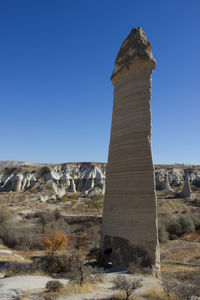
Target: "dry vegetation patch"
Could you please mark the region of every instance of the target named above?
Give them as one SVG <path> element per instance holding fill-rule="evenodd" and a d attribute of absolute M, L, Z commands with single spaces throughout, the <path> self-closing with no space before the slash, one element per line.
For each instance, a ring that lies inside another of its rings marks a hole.
<path fill-rule="evenodd" d="M 96 284 L 92 282 L 84 282 L 82 286 L 76 283 L 69 283 L 65 285 L 64 285 L 57 290 L 54 291 L 46 289 L 41 295 L 41 297 L 42 295 L 44 300 L 52 300 L 56 299 L 61 296 L 67 296 L 75 294 L 86 294 L 90 293 L 94 290 L 96 289 Z"/>
<path fill-rule="evenodd" d="M 169 297 L 164 293 L 164 291 L 156 289 L 151 289 L 147 290 L 142 296 L 146 299 L 153 300 L 182 300 L 179 298 L 176 297 L 178 296 L 173 295 Z"/>

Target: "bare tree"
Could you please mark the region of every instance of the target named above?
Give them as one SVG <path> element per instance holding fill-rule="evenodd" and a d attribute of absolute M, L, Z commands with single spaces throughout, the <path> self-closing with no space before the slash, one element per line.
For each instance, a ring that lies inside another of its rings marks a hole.
<path fill-rule="evenodd" d="M 118 275 L 117 277 L 113 279 L 113 283 L 116 289 L 118 289 L 125 293 L 126 297 L 125 299 L 128 300 L 131 295 L 139 288 L 142 287 L 142 279 L 137 279 L 133 278 L 133 279 L 126 278 L 126 277 L 122 275 Z"/>
<path fill-rule="evenodd" d="M 86 265 L 86 255 L 84 251 L 80 249 L 81 250 L 75 250 L 75 248 L 71 257 L 71 271 L 70 271 L 72 278 L 76 281 L 82 286 L 83 282 L 86 280 L 90 279 L 92 272 L 92 267 Z"/>

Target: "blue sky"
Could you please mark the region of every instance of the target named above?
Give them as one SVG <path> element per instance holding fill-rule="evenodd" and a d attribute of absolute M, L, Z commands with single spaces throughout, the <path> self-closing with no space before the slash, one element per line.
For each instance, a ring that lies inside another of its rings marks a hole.
<path fill-rule="evenodd" d="M 107 161 L 113 101 L 113 88 L 110 79 L 117 53 L 122 43 L 132 28 L 141 26 L 152 44 L 152 50 L 157 62 L 157 67 L 153 74 L 152 87 L 153 156 L 155 163 L 183 163 L 200 164 L 199 150 L 200 146 L 200 70 L 200 0 L 194 0 L 119 0 L 21 0 L 0 0 L 0 87 L 1 137 L 0 160 L 24 160 L 34 162 L 47 162 L 52 163 L 74 161 Z"/>

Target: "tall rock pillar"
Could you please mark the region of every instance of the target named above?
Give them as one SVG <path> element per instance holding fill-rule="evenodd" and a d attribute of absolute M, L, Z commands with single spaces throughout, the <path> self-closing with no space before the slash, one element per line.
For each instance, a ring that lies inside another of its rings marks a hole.
<path fill-rule="evenodd" d="M 151 131 L 151 112 L 150 108 L 151 88 L 151 74 L 156 65 L 151 51 L 151 47 L 143 30 L 139 27 L 131 31 L 129 35 L 123 43 L 117 56 L 113 73 L 111 79 L 114 86 L 114 101 L 107 173 L 101 245 L 101 258 L 103 262 L 110 260 L 113 266 L 120 267 L 128 266 L 130 262 L 139 263 L 144 267 L 151 267 L 154 274 L 159 274 L 160 262 L 157 228 L 157 207 L 154 178 L 154 170 L 152 158 Z"/>

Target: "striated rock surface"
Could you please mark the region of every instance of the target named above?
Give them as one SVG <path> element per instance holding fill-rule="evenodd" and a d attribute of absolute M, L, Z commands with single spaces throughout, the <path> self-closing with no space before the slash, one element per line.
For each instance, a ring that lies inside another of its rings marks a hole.
<path fill-rule="evenodd" d="M 156 64 L 151 51 L 151 47 L 143 30 L 139 27 L 131 31 L 129 35 L 123 43 L 117 56 L 113 73 L 111 77 L 114 87 L 114 98 L 112 122 L 107 173 L 103 218 L 102 237 L 101 245 L 102 259 L 105 259 L 109 251 L 112 264 L 117 267 L 126 266 L 138 259 L 142 259 L 141 264 L 147 267 L 151 266 L 153 274 L 158 275 L 160 271 L 160 259 L 157 226 L 157 204 L 155 191 L 154 174 L 151 145 L 151 112 L 150 108 L 151 88 L 151 75 Z"/>

